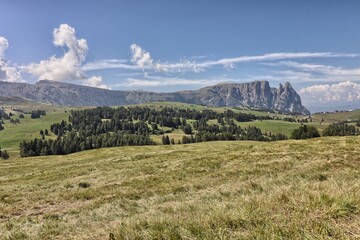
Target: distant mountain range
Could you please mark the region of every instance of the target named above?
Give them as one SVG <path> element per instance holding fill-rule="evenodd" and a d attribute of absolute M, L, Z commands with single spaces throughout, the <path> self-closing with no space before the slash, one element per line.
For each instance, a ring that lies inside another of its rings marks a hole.
<path fill-rule="evenodd" d="M 286 113 L 311 114 L 302 104 L 300 97 L 292 87 L 290 83 L 280 84 L 279 88 L 271 88 L 268 81 L 257 81 L 246 83 L 225 83 L 199 89 L 192 91 L 183 91 L 168 93 L 161 93 L 142 91 L 131 91 L 109 90 L 77 85 L 73 84 L 46 80 L 36 82 L 36 84 L 20 83 L 0 82 L 0 96 L 15 97 L 19 97 L 24 99 L 41 103 L 48 103 L 56 105 L 75 106 L 111 106 L 163 101 L 174 102 L 179 102 L 219 107 L 229 106 L 230 107 L 245 107 L 266 110 L 274 110 Z"/>

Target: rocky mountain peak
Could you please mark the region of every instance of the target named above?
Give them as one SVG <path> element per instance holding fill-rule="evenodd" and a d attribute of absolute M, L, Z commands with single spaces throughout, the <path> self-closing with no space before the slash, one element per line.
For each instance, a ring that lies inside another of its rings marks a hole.
<path fill-rule="evenodd" d="M 309 111 L 302 105 L 300 97 L 288 81 L 284 85 L 280 84 L 279 88 L 271 88 L 268 81 L 255 81 L 247 83 L 224 83 L 208 87 L 193 91 L 184 91 L 169 93 L 161 93 L 142 91 L 115 91 L 96 88 L 67 83 L 46 80 L 42 80 L 35 84 L 19 83 L 12 83 L 0 82 L 0 96 L 14 96 L 42 103 L 49 103 L 57 105 L 78 106 L 101 106 L 108 105 L 112 106 L 161 101 L 168 101 L 207 105 L 221 107 L 227 106 L 232 107 L 246 107 L 267 110 L 275 110 L 287 113 L 309 114 Z"/>

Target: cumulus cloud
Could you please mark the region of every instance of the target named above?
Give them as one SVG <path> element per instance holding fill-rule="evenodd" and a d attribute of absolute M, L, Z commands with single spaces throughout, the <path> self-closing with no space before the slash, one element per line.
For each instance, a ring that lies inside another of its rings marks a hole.
<path fill-rule="evenodd" d="M 181 61 L 177 63 L 163 63 L 159 62 L 155 63 L 151 56 L 149 52 L 146 51 L 138 45 L 133 43 L 130 47 L 131 51 L 131 62 L 137 66 L 139 70 L 139 68 L 143 70 L 148 69 L 153 70 L 159 72 L 178 72 L 189 71 L 198 72 L 202 70 L 201 68 L 197 66 L 196 62 L 192 62 L 188 60 Z M 127 66 L 122 65 L 124 64 L 118 64 L 119 69 L 120 68 L 124 68 L 131 69 Z"/>
<path fill-rule="evenodd" d="M 87 43 L 85 39 L 77 39 L 75 29 L 66 24 L 62 24 L 57 28 L 53 29 L 53 44 L 59 47 L 63 47 L 67 50 L 62 57 L 59 58 L 54 56 L 47 60 L 43 60 L 38 63 L 34 63 L 27 66 L 25 68 L 26 71 L 38 77 L 39 80 L 43 79 L 60 81 L 67 80 L 74 80 L 85 79 L 86 77 L 80 67 L 82 63 L 85 59 L 87 54 L 88 48 Z"/>
<path fill-rule="evenodd" d="M 77 38 L 75 29 L 67 24 L 62 24 L 53 30 L 53 44 L 57 47 L 61 47 L 65 49 L 64 55 L 60 57 L 53 56 L 46 60 L 43 60 L 38 63 L 33 63 L 27 66 L 23 67 L 24 70 L 35 76 L 40 80 L 47 79 L 45 80 L 63 81 L 82 80 L 84 85 L 95 87 L 108 89 L 109 87 L 104 84 L 100 76 L 94 76 L 88 77 L 84 72 L 82 65 L 86 59 L 88 48 L 87 41 L 84 39 L 79 39 Z"/>
<path fill-rule="evenodd" d="M 131 62 L 135 64 L 139 67 L 143 69 L 146 67 L 152 67 L 153 65 L 153 60 L 151 57 L 149 52 L 147 52 L 139 46 L 136 44 L 132 44 L 130 47 L 132 53 Z"/>
<path fill-rule="evenodd" d="M 9 44 L 7 39 L 3 37 L 0 36 L 0 79 L 1 81 L 14 82 L 24 82 L 19 71 L 16 67 L 11 65 L 11 63 L 5 60 L 5 51 L 9 48 Z"/>
<path fill-rule="evenodd" d="M 360 101 L 360 84 L 349 81 L 344 81 L 346 82 L 342 82 L 335 84 L 314 85 L 300 89 L 300 94 L 305 101 L 311 103 L 320 103 L 343 102 L 347 102 Z"/>
<path fill-rule="evenodd" d="M 100 88 L 107 89 L 111 89 L 111 88 L 104 84 L 103 85 L 102 78 L 101 76 L 93 76 L 83 81 L 83 85 L 87 86 Z"/>

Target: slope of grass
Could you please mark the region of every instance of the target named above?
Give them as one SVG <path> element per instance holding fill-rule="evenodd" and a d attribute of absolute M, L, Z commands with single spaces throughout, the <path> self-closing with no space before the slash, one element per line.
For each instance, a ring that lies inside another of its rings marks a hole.
<path fill-rule="evenodd" d="M 18 149 L 19 143 L 24 140 L 31 140 L 37 137 L 41 137 L 38 131 L 42 130 L 49 129 L 51 124 L 60 122 L 63 120 L 67 120 L 70 113 L 63 110 L 58 111 L 54 112 L 53 111 L 47 112 L 47 115 L 37 119 L 31 119 L 30 114 L 25 114 L 25 118 L 20 120 L 20 124 L 11 124 L 8 120 L 4 120 L 5 124 L 3 125 L 5 129 L 0 132 L 0 146 L 3 148 L 10 148 L 14 149 L 14 148 Z M 13 118 L 18 118 L 18 116 L 14 116 Z"/>
<path fill-rule="evenodd" d="M 360 170 L 359 165 L 360 137 L 342 137 L 338 138 L 324 138 L 301 141 L 288 141 L 264 143 L 258 142 L 208 142 L 199 144 L 110 148 L 82 152 L 66 156 L 52 156 L 0 161 L 0 239 L 356 239 L 360 238 Z"/>
<path fill-rule="evenodd" d="M 325 123 L 330 123 L 342 121 L 352 120 L 356 120 L 360 119 L 360 110 L 356 110 L 352 111 L 344 111 L 325 113 L 321 113 L 313 114 L 312 116 L 314 120 L 319 122 L 323 119 Z"/>
<path fill-rule="evenodd" d="M 275 120 L 264 120 L 262 121 L 258 120 L 256 121 L 239 123 L 239 124 L 242 128 L 250 126 L 254 126 L 260 128 L 264 134 L 265 132 L 280 133 L 285 134 L 289 137 L 292 131 L 300 126 L 300 123 L 295 123 L 283 121 Z"/>

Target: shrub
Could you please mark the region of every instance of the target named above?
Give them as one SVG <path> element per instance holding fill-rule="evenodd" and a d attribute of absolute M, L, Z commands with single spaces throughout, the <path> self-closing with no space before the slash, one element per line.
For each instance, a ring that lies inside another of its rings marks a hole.
<path fill-rule="evenodd" d="M 85 182 L 81 182 L 77 185 L 81 188 L 89 188 L 91 186 L 90 183 Z"/>
<path fill-rule="evenodd" d="M 299 129 L 294 129 L 291 134 L 291 138 L 294 139 L 302 139 L 313 138 L 320 137 L 320 135 L 316 127 L 309 125 L 303 125 L 298 128 Z"/>
<path fill-rule="evenodd" d="M 355 126 L 349 125 L 346 123 L 341 122 L 339 123 L 334 123 L 325 128 L 323 134 L 325 136 L 343 136 L 354 135 L 358 135 L 358 132 Z"/>

